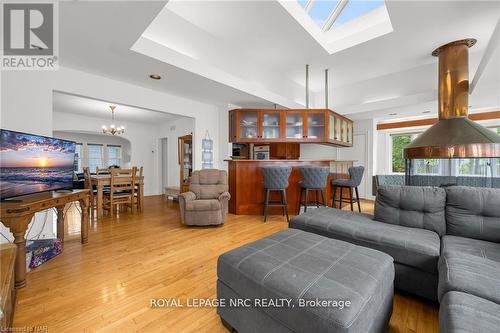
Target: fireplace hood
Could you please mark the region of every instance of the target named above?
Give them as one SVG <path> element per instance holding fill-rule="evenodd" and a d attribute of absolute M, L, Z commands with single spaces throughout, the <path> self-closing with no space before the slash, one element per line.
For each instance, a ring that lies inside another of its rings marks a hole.
<path fill-rule="evenodd" d="M 466 39 L 452 42 L 442 46 L 435 50 L 431 55 L 439 57 L 438 107 L 439 121 L 419 136 L 404 148 L 404 159 L 453 158 L 483 158 L 500 157 L 500 136 L 488 129 L 474 122 L 468 118 L 468 102 L 469 90 L 468 67 L 468 49 L 476 43 L 476 39 Z"/>

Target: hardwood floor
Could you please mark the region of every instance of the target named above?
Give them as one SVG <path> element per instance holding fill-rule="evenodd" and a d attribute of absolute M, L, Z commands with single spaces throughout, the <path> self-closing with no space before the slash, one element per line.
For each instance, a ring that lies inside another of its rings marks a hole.
<path fill-rule="evenodd" d="M 280 216 L 270 216 L 265 224 L 260 216 L 229 216 L 227 223 L 221 227 L 188 228 L 181 225 L 179 221 L 178 205 L 167 202 L 161 196 L 145 198 L 145 208 L 143 213 L 126 213 L 114 218 L 105 217 L 102 221 L 92 223 L 89 233 L 89 243 L 82 246 L 79 241 L 79 215 L 74 207 L 67 212 L 67 235 L 62 254 L 27 274 L 27 287 L 18 291 L 14 322 L 15 327 L 46 327 L 48 332 L 226 332 L 214 308 L 150 308 L 151 298 L 214 298 L 216 293 L 216 260 L 221 253 L 286 228 L 288 223 Z M 394 309 L 388 332 L 438 332 L 437 305 L 411 296 L 397 293 L 394 299 Z M 363 201 L 363 210 L 368 212 L 373 209 L 373 204 Z"/>

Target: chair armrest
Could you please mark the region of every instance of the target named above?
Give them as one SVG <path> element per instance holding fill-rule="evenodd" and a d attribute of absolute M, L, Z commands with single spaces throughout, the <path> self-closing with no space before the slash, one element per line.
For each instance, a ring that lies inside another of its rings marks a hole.
<path fill-rule="evenodd" d="M 189 191 L 189 192 L 180 193 L 179 196 L 179 200 L 183 199 L 185 201 L 191 201 L 196 199 L 196 197 L 195 193 Z"/>
<path fill-rule="evenodd" d="M 224 192 L 220 194 L 218 198 L 219 201 L 225 200 L 229 201 L 231 197 L 230 193 L 228 192 Z"/>

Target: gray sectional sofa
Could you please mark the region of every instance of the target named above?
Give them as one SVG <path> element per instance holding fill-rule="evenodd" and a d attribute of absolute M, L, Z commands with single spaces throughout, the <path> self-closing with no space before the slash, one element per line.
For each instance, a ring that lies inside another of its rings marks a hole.
<path fill-rule="evenodd" d="M 290 227 L 382 251 L 393 257 L 395 270 L 394 287 L 426 298 L 440 301 L 440 328 L 442 332 L 470 331 L 475 332 L 498 332 L 500 325 L 500 189 L 453 186 L 447 188 L 406 186 L 379 186 L 377 193 L 374 216 L 327 208 L 320 208 L 309 211 L 290 220 Z"/>

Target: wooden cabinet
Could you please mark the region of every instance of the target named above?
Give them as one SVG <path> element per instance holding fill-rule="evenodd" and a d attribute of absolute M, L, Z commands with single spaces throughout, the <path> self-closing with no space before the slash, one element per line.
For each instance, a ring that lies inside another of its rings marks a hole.
<path fill-rule="evenodd" d="M 189 183 L 193 168 L 192 147 L 193 149 L 192 139 L 192 135 L 190 134 L 184 136 L 178 137 L 178 161 L 180 168 L 180 193 L 183 193 L 189 191 Z"/>
<path fill-rule="evenodd" d="M 307 143 L 316 143 L 333 145 L 338 146 L 352 146 L 352 136 L 353 122 L 349 119 L 331 110 L 325 109 L 302 109 L 280 110 L 272 109 L 268 110 L 262 109 L 236 109 L 230 111 L 229 118 L 229 135 L 230 141 L 235 143 L 240 142 L 265 143 L 280 142 Z"/>

